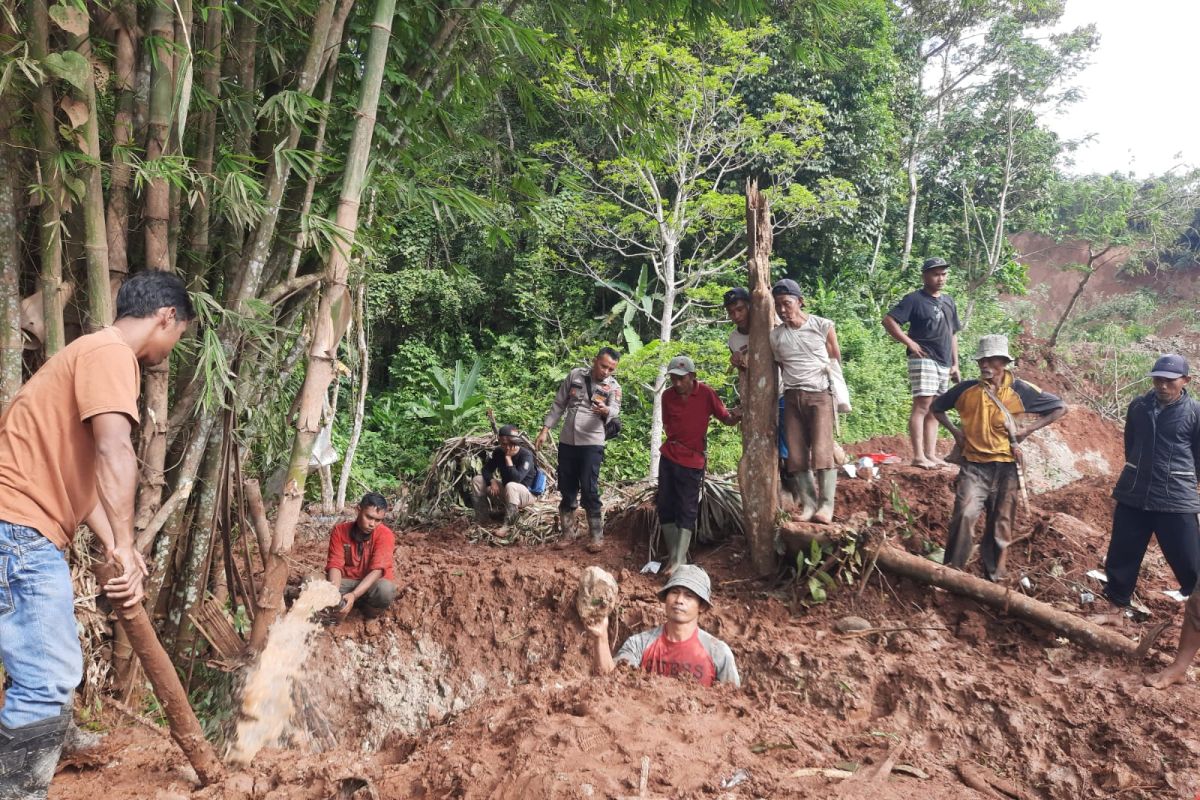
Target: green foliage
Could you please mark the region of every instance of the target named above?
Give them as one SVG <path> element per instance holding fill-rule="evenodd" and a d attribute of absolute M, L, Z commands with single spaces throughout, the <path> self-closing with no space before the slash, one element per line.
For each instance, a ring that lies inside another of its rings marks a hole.
<path fill-rule="evenodd" d="M 461 361 L 456 361 L 453 374 L 435 365 L 430 372 L 430 382 L 433 393 L 411 404 L 409 410 L 413 416 L 436 429 L 451 435 L 471 432 L 471 427 L 481 421 L 484 396 L 476 387 L 482 362 L 476 359 L 469 371 L 465 371 Z"/>

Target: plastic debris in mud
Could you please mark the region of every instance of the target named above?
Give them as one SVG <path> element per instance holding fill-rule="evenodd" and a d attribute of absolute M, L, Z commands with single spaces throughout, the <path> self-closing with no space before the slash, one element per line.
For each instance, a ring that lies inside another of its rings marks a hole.
<path fill-rule="evenodd" d="M 294 712 L 292 697 L 293 682 L 304 666 L 311 649 L 312 635 L 321 624 L 313 618 L 315 612 L 337 605 L 341 598 L 338 588 L 326 581 L 318 580 L 307 584 L 290 610 L 271 627 L 265 647 L 245 684 L 235 736 L 227 757 L 233 763 L 248 764 L 262 748 L 277 743 L 286 731 Z"/>

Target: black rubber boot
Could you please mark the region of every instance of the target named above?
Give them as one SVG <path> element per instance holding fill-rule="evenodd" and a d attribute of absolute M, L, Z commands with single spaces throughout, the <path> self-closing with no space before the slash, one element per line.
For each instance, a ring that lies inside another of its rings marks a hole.
<path fill-rule="evenodd" d="M 71 720 L 71 711 L 68 707 L 60 715 L 13 729 L 0 723 L 0 800 L 45 800 L 58 762 L 66 730 Z"/>
<path fill-rule="evenodd" d="M 590 536 L 590 540 L 586 548 L 591 553 L 597 553 L 601 551 L 603 544 L 603 517 L 599 514 L 588 514 L 587 521 Z"/>

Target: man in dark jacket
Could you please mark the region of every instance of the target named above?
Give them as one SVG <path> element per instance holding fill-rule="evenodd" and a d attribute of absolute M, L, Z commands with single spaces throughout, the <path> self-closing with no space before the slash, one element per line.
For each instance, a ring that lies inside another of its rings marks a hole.
<path fill-rule="evenodd" d="M 1184 388 L 1190 380 L 1188 363 L 1181 355 L 1172 354 L 1159 357 L 1150 373 L 1154 390 L 1134 399 L 1128 407 L 1124 436 L 1126 462 L 1112 494 L 1117 503 L 1114 513 L 1111 538 L 1105 562 L 1107 598 L 1119 607 L 1129 607 L 1142 561 L 1152 535 L 1156 537 L 1184 595 L 1191 595 L 1200 571 L 1200 496 L 1197 492 L 1197 465 L 1200 461 L 1200 405 Z"/>
<path fill-rule="evenodd" d="M 503 425 L 498 432 L 499 446 L 495 448 L 483 466 L 482 474 L 472 479 L 472 490 L 476 520 L 481 523 L 490 521 L 493 505 L 503 503 L 505 525 L 514 523 L 520 510 L 532 504 L 536 499 L 532 492 L 537 474 L 536 460 L 533 452 L 520 444 L 520 433 L 514 425 Z"/>

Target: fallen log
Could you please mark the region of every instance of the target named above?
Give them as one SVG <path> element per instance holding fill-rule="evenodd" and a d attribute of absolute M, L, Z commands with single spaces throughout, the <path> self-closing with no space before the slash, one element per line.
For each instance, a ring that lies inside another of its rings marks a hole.
<path fill-rule="evenodd" d="M 976 600 L 1002 612 L 1044 627 L 1078 644 L 1112 654 L 1128 657 L 1142 657 L 1138 644 L 1118 633 L 1003 586 L 939 564 L 881 542 L 877 548 L 876 565 L 879 569 Z M 814 541 L 824 544 L 835 544 L 835 539 L 826 533 L 814 531 L 808 524 L 786 523 L 779 527 L 781 536 L 807 547 Z"/>
<path fill-rule="evenodd" d="M 172 736 L 194 769 L 202 785 L 206 786 L 224 779 L 224 767 L 206 737 L 188 701 L 186 692 L 169 657 L 159 641 L 144 607 L 140 604 L 130 608 L 114 607 L 118 624 L 125 632 L 131 646 L 138 658 L 167 717 Z M 100 586 L 120 575 L 115 565 L 100 562 L 94 569 Z"/>

